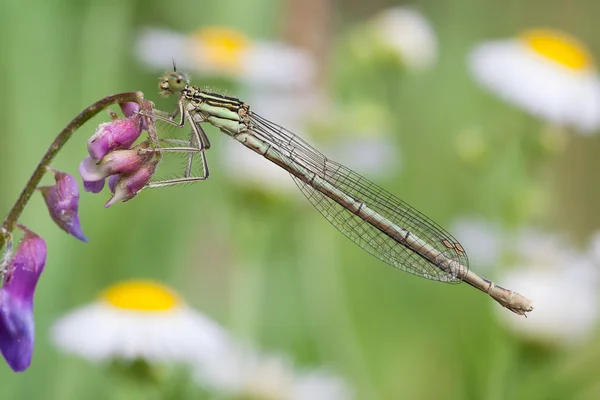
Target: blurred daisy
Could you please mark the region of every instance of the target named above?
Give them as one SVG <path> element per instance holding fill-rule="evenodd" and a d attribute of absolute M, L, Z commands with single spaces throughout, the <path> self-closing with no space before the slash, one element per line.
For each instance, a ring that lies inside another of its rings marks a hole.
<path fill-rule="evenodd" d="M 596 264 L 600 265 L 600 231 L 596 231 L 591 237 L 589 242 L 589 246 L 588 253 L 591 258 Z"/>
<path fill-rule="evenodd" d="M 398 173 L 400 166 L 400 157 L 398 145 L 394 141 L 387 128 L 385 110 L 371 104 L 356 104 L 347 106 L 336 111 L 322 98 L 314 97 L 314 102 L 304 102 L 299 98 L 281 96 L 279 103 L 270 96 L 263 98 L 254 91 L 250 97 L 254 99 L 255 109 L 262 115 L 271 115 L 270 108 L 279 119 L 273 121 L 287 128 L 305 140 L 328 158 L 345 165 L 368 178 L 372 179 L 390 177 Z M 236 142 L 225 146 L 225 168 L 233 179 L 242 185 L 262 189 L 268 193 L 280 195 L 292 195 L 299 199 L 296 186 L 289 173 Z M 321 110 L 327 108 L 331 110 L 329 118 L 319 118 L 309 111 L 316 104 L 322 104 Z M 259 111 L 264 108 L 265 112 Z"/>
<path fill-rule="evenodd" d="M 501 227 L 482 218 L 468 217 L 459 219 L 453 222 L 450 230 L 466 250 L 469 258 L 469 264 L 477 269 L 493 268 L 499 265 L 501 261 L 505 238 Z"/>
<path fill-rule="evenodd" d="M 597 322 L 599 313 L 597 292 L 598 288 L 597 267 L 589 256 L 572 248 L 559 236 L 527 231 L 517 237 L 516 244 L 517 267 L 498 281 L 518 292 L 525 293 L 534 302 L 535 310 L 525 319 L 508 316 L 504 313 L 499 313 L 499 317 L 518 334 L 528 340 L 549 344 L 563 344 L 583 340 L 591 333 Z"/>
<path fill-rule="evenodd" d="M 313 59 L 303 50 L 279 42 L 254 40 L 231 28 L 223 27 L 203 27 L 188 35 L 160 29 L 150 28 L 141 31 L 136 42 L 135 47 L 138 58 L 151 68 L 163 70 L 172 68 L 172 58 L 181 69 L 196 72 L 202 75 L 226 76 L 250 85 L 286 87 L 287 88 L 302 87 L 313 78 L 315 67 Z"/>
<path fill-rule="evenodd" d="M 327 157 L 348 167 L 360 174 L 370 179 L 379 179 L 397 176 L 401 167 L 401 160 L 400 149 L 390 131 L 390 118 L 386 108 L 371 102 L 355 102 L 341 106 L 334 112 L 330 112 L 329 122 L 325 121 L 320 128 L 321 134 L 318 138 Z"/>
<path fill-rule="evenodd" d="M 469 56 L 469 65 L 477 81 L 506 100 L 541 118 L 553 123 L 574 128 L 585 133 L 597 130 L 600 125 L 600 83 L 593 58 L 585 46 L 574 38 L 558 31 L 537 29 L 525 32 L 516 38 L 488 42 L 479 45 L 472 50 Z"/>
<path fill-rule="evenodd" d="M 315 91 L 309 86 L 302 91 L 295 93 L 289 90 L 249 88 L 244 99 L 250 106 L 252 111 L 257 113 L 308 141 L 313 142 L 309 134 L 309 124 L 316 118 L 315 111 L 320 105 L 322 110 L 328 107 L 324 96 Z M 251 151 L 236 141 L 225 140 L 222 147 L 224 164 L 223 168 L 234 182 L 243 187 L 260 190 L 266 193 L 279 196 L 295 195 L 297 190 L 296 186 L 289 173 L 263 157 Z"/>
<path fill-rule="evenodd" d="M 279 197 L 293 196 L 297 190 L 296 186 L 289 173 L 258 154 L 251 151 L 236 141 L 225 143 L 222 150 L 224 165 L 224 170 L 228 175 L 230 179 L 240 187 L 259 191 Z"/>
<path fill-rule="evenodd" d="M 323 370 L 301 371 L 295 370 L 291 362 L 286 358 L 274 356 L 262 356 L 251 350 L 231 348 L 229 352 L 223 354 L 211 364 L 204 365 L 196 371 L 197 382 L 202 386 L 235 398 L 247 398 L 269 400 L 334 400 L 349 399 L 353 397 L 348 386 L 341 378 Z"/>
<path fill-rule="evenodd" d="M 168 363 L 197 364 L 222 352 L 222 348 L 229 346 L 227 335 L 217 324 L 189 307 L 169 288 L 152 281 L 133 280 L 119 283 L 107 288 L 96 302 L 75 310 L 57 320 L 52 329 L 52 340 L 63 351 L 81 356 L 93 362 L 103 362 L 112 360 L 133 362 L 140 359 L 152 363 Z"/>
<path fill-rule="evenodd" d="M 385 10 L 372 18 L 367 23 L 366 32 L 361 32 L 353 37 L 353 48 L 361 58 L 370 58 L 378 54 L 386 53 L 395 57 L 410 70 L 425 70 L 433 66 L 437 59 L 438 48 L 436 35 L 427 19 L 419 12 L 409 7 L 399 6 Z"/>

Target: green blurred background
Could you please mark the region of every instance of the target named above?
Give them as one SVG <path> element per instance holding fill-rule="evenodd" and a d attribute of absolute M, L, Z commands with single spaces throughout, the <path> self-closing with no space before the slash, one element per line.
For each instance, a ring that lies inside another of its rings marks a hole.
<path fill-rule="evenodd" d="M 107 194 L 81 194 L 81 221 L 90 243 L 82 244 L 53 226 L 40 195 L 33 198 L 20 221 L 45 238 L 50 253 L 36 296 L 36 346 L 32 365 L 26 373 L 16 374 L 0 362 L 0 396 L 4 399 L 109 399 L 111 382 L 99 367 L 56 351 L 47 337 L 53 320 L 68 310 L 93 300 L 99 291 L 116 281 L 133 277 L 154 278 L 172 285 L 191 305 L 262 348 L 288 353 L 300 366 L 328 366 L 347 379 L 359 399 L 555 399 L 600 397 L 600 335 L 567 348 L 531 345 L 508 332 L 496 315 L 497 304 L 466 285 L 452 286 L 420 279 L 386 266 L 347 240 L 306 204 L 239 189 L 220 170 L 220 161 L 210 155 L 212 179 L 192 186 L 146 191 L 133 201 L 103 209 Z M 364 89 L 365 100 L 386 108 L 402 154 L 402 169 L 377 182 L 445 227 L 458 216 L 473 214 L 503 222 L 508 228 L 536 222 L 583 240 L 600 225 L 600 192 L 595 180 L 600 139 L 570 136 L 567 148 L 533 173 L 511 159 L 508 143 L 536 122 L 484 92 L 471 79 L 465 64 L 469 47 L 484 39 L 510 36 L 535 25 L 563 29 L 582 39 L 596 55 L 600 53 L 597 25 L 600 3 L 593 0 L 534 1 L 424 0 L 410 3 L 430 19 L 439 41 L 439 61 L 430 71 L 412 75 L 388 65 L 368 65 L 347 57 L 346 34 L 375 13 L 399 2 L 378 0 L 298 1 L 293 0 L 147 1 L 109 0 L 31 1 L 2 0 L 0 4 L 0 76 L 4 76 L 0 101 L 0 211 L 7 212 L 51 140 L 74 117 L 92 102 L 112 93 L 140 90 L 161 108 L 170 110 L 174 102 L 158 98 L 157 76 L 133 57 L 134 38 L 141 27 L 156 26 L 187 33 L 206 25 L 230 26 L 253 37 L 284 40 L 307 48 L 319 57 L 320 82 L 331 98 L 342 103 Z M 76 174 L 79 161 L 86 155 L 85 142 L 97 124 L 92 121 L 77 132 L 52 166 Z M 457 149 L 461 137 L 473 127 L 489 135 L 488 150 L 480 159 L 464 162 Z M 322 30 L 321 43 L 304 38 L 298 25 Z M 351 77 L 370 76 L 366 84 Z M 382 98 L 377 86 L 390 88 Z M 209 128 L 211 139 L 221 134 Z M 264 114 L 277 123 L 277 115 Z"/>

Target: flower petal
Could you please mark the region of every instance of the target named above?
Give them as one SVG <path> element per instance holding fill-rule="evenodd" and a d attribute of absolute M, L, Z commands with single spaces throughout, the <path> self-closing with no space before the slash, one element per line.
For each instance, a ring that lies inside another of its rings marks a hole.
<path fill-rule="evenodd" d="M 120 103 L 121 110 L 126 117 L 132 117 L 137 116 L 139 115 L 137 114 L 140 110 L 140 106 L 138 103 L 134 102 L 129 102 L 125 103 Z M 146 118 L 142 116 L 139 116 L 140 118 L 140 126 L 142 130 L 147 130 L 147 127 Z"/>
<path fill-rule="evenodd" d="M 111 192 L 112 193 L 114 194 L 115 192 L 115 188 L 117 183 L 121 177 L 121 175 L 117 174 L 113 175 L 111 175 L 108 180 L 108 185 Z"/>
<path fill-rule="evenodd" d="M 78 215 L 78 211 L 79 191 L 76 179 L 72 175 L 58 171 L 54 171 L 55 175 L 56 185 L 39 188 L 42 193 L 48 208 L 50 215 L 54 221 L 61 229 L 82 241 L 87 242 L 88 238 L 83 234 Z"/>
<path fill-rule="evenodd" d="M 99 165 L 99 161 L 91 157 L 87 157 L 79 164 L 79 171 L 85 186 L 85 182 L 91 182 L 89 183 L 97 182 L 103 180 L 108 176 L 102 169 Z"/>
<path fill-rule="evenodd" d="M 136 114 L 128 118 L 121 119 L 101 124 L 97 129 L 95 133 L 88 141 L 88 151 L 91 156 L 98 160 L 103 158 L 110 152 L 117 149 L 128 149 L 138 138 L 142 131 L 142 115 Z M 127 107 L 129 112 L 131 107 Z"/>
<path fill-rule="evenodd" d="M 39 277 L 44 269 L 46 257 L 46 245 L 43 239 L 23 226 L 18 227 L 26 232 L 8 266 L 7 274 L 0 292 L 0 351 L 10 367 L 17 372 L 25 371 L 31 363 L 34 341 L 33 299 L 35 290 Z"/>
<path fill-rule="evenodd" d="M 127 201 L 135 197 L 140 190 L 145 186 L 152 177 L 157 166 L 156 162 L 146 164 L 133 173 L 128 175 L 122 175 L 120 179 L 114 184 L 114 194 L 105 205 L 105 209 L 119 201 Z"/>
<path fill-rule="evenodd" d="M 84 190 L 87 192 L 97 193 L 101 192 L 104 187 L 105 183 L 104 179 L 97 181 L 83 181 Z"/>
<path fill-rule="evenodd" d="M 152 153 L 140 153 L 139 149 L 147 146 L 144 145 L 134 147 L 130 150 L 114 150 L 107 154 L 102 160 L 98 161 L 91 157 L 87 157 L 80 163 L 79 170 L 84 183 L 87 182 L 87 187 L 94 188 L 99 184 L 95 182 L 101 181 L 113 174 L 131 174 L 137 170 L 152 157 Z"/>
<path fill-rule="evenodd" d="M 119 105 L 121 109 L 121 110 L 126 117 L 131 117 L 135 115 L 139 112 L 140 108 L 139 104 L 135 102 L 128 102 L 124 103 L 120 103 Z"/>

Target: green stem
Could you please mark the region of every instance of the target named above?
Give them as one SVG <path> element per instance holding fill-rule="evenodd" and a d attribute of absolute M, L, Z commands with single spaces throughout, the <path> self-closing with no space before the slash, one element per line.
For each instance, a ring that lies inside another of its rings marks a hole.
<path fill-rule="evenodd" d="M 93 117 L 110 105 L 118 103 L 137 102 L 145 112 L 149 102 L 144 100 L 143 93 L 139 92 L 126 92 L 108 96 L 96 102 L 85 109 L 77 116 L 60 132 L 46 152 L 23 189 L 19 197 L 3 222 L 2 227 L 5 233 L 9 233 L 13 231 L 21 214 L 45 173 L 51 162 L 77 129 L 79 128 Z M 0 250 L 4 247 L 6 240 L 6 234 L 0 235 Z"/>

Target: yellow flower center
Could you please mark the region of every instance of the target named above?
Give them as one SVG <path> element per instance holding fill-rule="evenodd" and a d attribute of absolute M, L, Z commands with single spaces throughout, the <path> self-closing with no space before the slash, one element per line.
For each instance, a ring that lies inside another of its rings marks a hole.
<path fill-rule="evenodd" d="M 201 28 L 192 34 L 192 38 L 196 46 L 196 51 L 200 52 L 199 58 L 210 66 L 217 69 L 222 68 L 230 70 L 239 70 L 242 66 L 241 56 L 251 45 L 250 40 L 239 32 L 231 29 L 220 27 Z"/>
<path fill-rule="evenodd" d="M 118 308 L 145 311 L 167 311 L 176 307 L 180 304 L 180 300 L 176 294 L 167 287 L 151 281 L 137 280 L 122 282 L 109 287 L 101 294 L 101 298 L 113 306 Z"/>
<path fill-rule="evenodd" d="M 582 70 L 592 68 L 594 64 L 593 58 L 586 47 L 575 38 L 564 33 L 551 30 L 531 30 L 526 32 L 521 35 L 521 39 L 532 49 L 537 53 L 565 67 L 575 70 Z"/>

